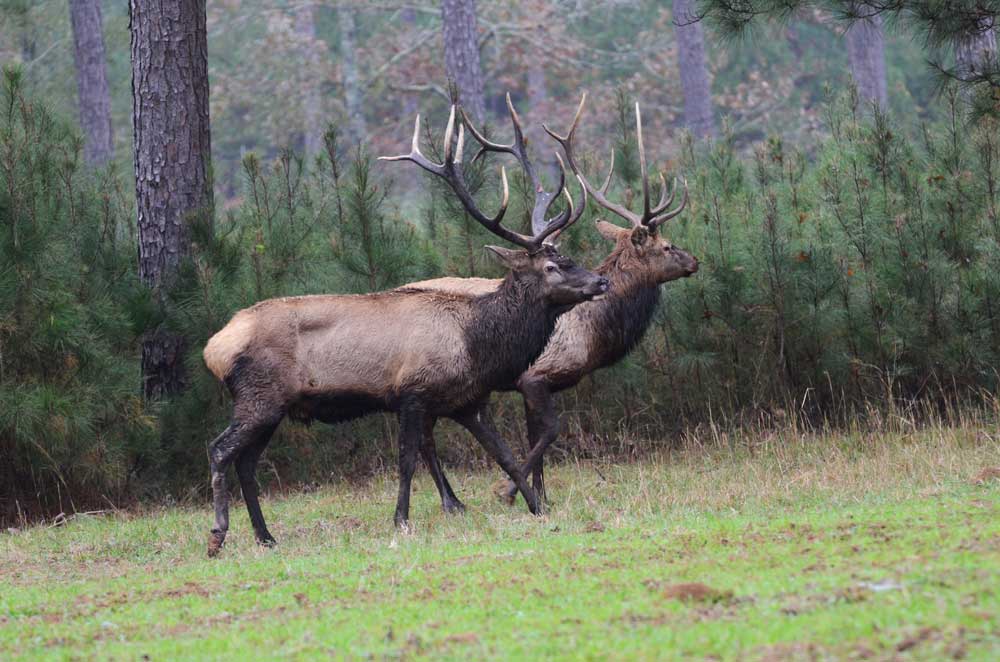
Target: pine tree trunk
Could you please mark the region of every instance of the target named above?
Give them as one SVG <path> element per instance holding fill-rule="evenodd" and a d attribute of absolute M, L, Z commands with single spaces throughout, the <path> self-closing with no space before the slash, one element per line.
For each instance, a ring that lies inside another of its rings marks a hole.
<path fill-rule="evenodd" d="M 340 49 L 346 110 L 352 137 L 355 142 L 362 142 L 368 134 L 364 115 L 363 97 L 355 47 L 356 27 L 354 10 L 341 8 L 338 13 L 341 37 Z"/>
<path fill-rule="evenodd" d="M 875 103 L 882 108 L 887 107 L 887 87 L 884 48 L 884 38 L 881 15 L 874 14 L 855 22 L 846 33 L 847 48 L 852 75 L 857 86 L 859 97 L 867 103 Z"/>
<path fill-rule="evenodd" d="M 316 79 L 321 70 L 321 57 L 318 48 L 315 26 L 314 6 L 307 4 L 298 10 L 295 17 L 295 32 L 302 37 L 303 44 L 302 51 L 303 64 L 308 79 L 303 100 L 303 147 L 305 154 L 311 157 L 323 150 L 323 122 L 322 99 L 320 86 L 321 82 Z"/>
<path fill-rule="evenodd" d="M 996 27 L 992 26 L 984 17 L 980 30 L 968 35 L 964 38 L 957 41 L 955 45 L 956 67 L 956 73 L 960 78 L 968 79 L 982 73 L 985 65 L 996 57 L 997 49 L 997 38 Z"/>
<path fill-rule="evenodd" d="M 549 97 L 544 66 L 541 58 L 535 57 L 529 61 L 527 75 L 527 95 L 531 113 L 535 121 L 529 122 L 525 130 L 529 140 L 533 144 L 539 146 L 535 153 L 541 167 L 553 180 L 557 179 L 559 174 L 557 162 L 552 151 L 542 148 L 548 144 L 548 138 L 542 126 Z"/>
<path fill-rule="evenodd" d="M 69 0 L 70 13 L 74 43 L 80 125 L 85 137 L 84 158 L 87 164 L 94 166 L 103 166 L 113 158 L 113 137 L 111 117 L 111 105 L 106 66 L 102 18 L 99 0 Z"/>
<path fill-rule="evenodd" d="M 697 11 L 694 0 L 673 0 L 673 12 L 678 49 L 679 66 L 684 100 L 684 125 L 697 137 L 708 137 L 717 134 L 711 96 L 711 82 L 706 58 L 703 27 L 700 21 L 696 21 Z"/>
<path fill-rule="evenodd" d="M 478 37 L 475 0 L 442 0 L 443 39 L 446 70 L 449 78 L 457 84 L 460 102 L 476 122 L 483 122 L 486 117 L 484 88 L 478 44 Z"/>
<path fill-rule="evenodd" d="M 130 0 L 130 17 L 133 102 L 134 156 L 138 216 L 140 277 L 161 303 L 175 280 L 182 261 L 189 253 L 189 225 L 193 222 L 211 223 L 213 204 L 210 159 L 209 96 L 207 64 L 206 2 L 191 0 L 164 3 Z M 142 346 L 143 391 L 146 397 L 153 400 L 180 390 L 184 383 L 183 362 L 184 338 L 163 328 L 147 333 Z"/>

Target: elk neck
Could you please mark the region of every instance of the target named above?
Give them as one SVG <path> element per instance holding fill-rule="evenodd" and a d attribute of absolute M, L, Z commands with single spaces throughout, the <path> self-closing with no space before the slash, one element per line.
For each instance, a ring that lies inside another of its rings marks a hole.
<path fill-rule="evenodd" d="M 609 365 L 619 360 L 634 348 L 642 339 L 651 321 L 660 300 L 660 287 L 658 283 L 640 270 L 631 268 L 626 264 L 621 263 L 622 256 L 616 250 L 594 271 L 609 279 L 611 286 L 604 298 L 591 304 L 595 323 L 593 327 L 598 339 L 597 345 L 606 355 L 600 364 Z"/>
<path fill-rule="evenodd" d="M 548 305 L 543 299 L 538 284 L 510 272 L 496 291 L 475 298 L 472 303 L 472 314 L 464 334 L 474 370 L 480 383 L 491 389 L 512 384 L 541 353 L 554 330 L 557 316 L 568 309 Z"/>

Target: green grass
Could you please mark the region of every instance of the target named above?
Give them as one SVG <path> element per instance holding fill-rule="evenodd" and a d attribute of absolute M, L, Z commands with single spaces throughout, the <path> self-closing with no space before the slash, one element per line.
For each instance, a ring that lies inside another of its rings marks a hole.
<path fill-rule="evenodd" d="M 263 502 L 279 547 L 270 551 L 254 545 L 243 505 L 235 501 L 229 540 L 220 559 L 205 559 L 209 508 L 166 508 L 133 515 L 77 516 L 61 527 L 37 527 L 0 536 L 0 658 L 202 659 L 295 657 L 653 659 L 708 657 L 739 659 L 947 658 L 996 659 L 1000 651 L 1000 480 L 974 486 L 968 479 L 983 468 L 1000 464 L 1000 447 L 989 431 L 943 429 L 895 438 L 764 439 L 753 454 L 704 450 L 631 465 L 567 464 L 550 472 L 551 512 L 540 519 L 496 502 L 490 486 L 496 475 L 453 475 L 457 490 L 471 508 L 465 516 L 442 515 L 432 483 L 422 475 L 413 502 L 414 533 L 401 535 L 390 524 L 396 484 L 391 476 Z M 713 591 L 703 599 L 676 599 L 676 584 L 700 581 Z"/>

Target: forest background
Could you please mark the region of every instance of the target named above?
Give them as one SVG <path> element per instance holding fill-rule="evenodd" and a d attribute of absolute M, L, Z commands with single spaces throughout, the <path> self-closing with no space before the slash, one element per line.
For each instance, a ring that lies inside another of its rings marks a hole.
<path fill-rule="evenodd" d="M 691 206 L 665 229 L 669 238 L 701 259 L 697 277 L 665 285 L 658 315 L 641 346 L 617 367 L 597 373 L 563 396 L 561 453 L 623 457 L 688 443 L 740 443 L 742 426 L 796 432 L 843 426 L 915 428 L 931 418 L 994 413 L 1000 351 L 999 140 L 989 91 L 951 82 L 928 59 L 957 70 L 980 56 L 966 44 L 938 43 L 907 24 L 874 17 L 848 27 L 836 10 L 805 4 L 779 22 L 758 22 L 750 39 L 734 39 L 732 22 L 678 20 L 698 9 L 686 0 L 663 2 L 277 2 L 230 0 L 209 3 L 205 21 L 214 213 L 190 217 L 181 260 L 168 288 L 151 289 L 140 273 L 133 154 L 134 127 L 129 12 L 122 2 L 0 2 L 0 60 L 5 62 L 0 131 L 0 518 L 12 520 L 109 504 L 199 498 L 207 492 L 206 444 L 226 424 L 226 394 L 201 365 L 200 348 L 237 310 L 266 297 L 318 292 L 367 292 L 437 275 L 498 275 L 481 246 L 490 240 L 437 185 L 410 168 L 375 163 L 372 156 L 403 151 L 418 111 L 426 118 L 428 150 L 438 146 L 451 95 L 457 93 L 495 137 L 511 134 L 503 98 L 508 90 L 525 120 L 533 156 L 554 177 L 553 144 L 539 128 L 568 126 L 581 90 L 590 96 L 579 140 L 595 178 L 615 147 L 619 168 L 613 195 L 630 202 L 639 183 L 631 103 L 642 102 L 646 148 L 656 169 L 689 181 Z M 265 458 L 262 480 L 276 488 L 368 475 L 394 463 L 393 419 L 376 417 L 339 427 L 284 425 Z M 164 332 L 180 339 L 180 387 L 152 394 L 143 376 L 143 343 Z M 564 239 L 565 252 L 594 267 L 611 248 L 593 231 L 594 209 Z M 441 436 L 449 462 L 486 463 L 471 441 L 452 429 Z M 463 46 L 479 53 L 478 81 L 449 70 L 448 51 Z M 103 36 L 104 101 L 88 97 L 101 78 L 80 54 L 97 35 Z M 509 440 L 521 439 L 519 402 L 500 396 L 496 412 Z M 491 161 L 475 173 L 484 205 L 496 204 L 497 166 Z M 524 181 L 515 178 L 511 222 L 527 224 Z M 473 8 L 471 30 L 449 31 L 448 9 Z"/>

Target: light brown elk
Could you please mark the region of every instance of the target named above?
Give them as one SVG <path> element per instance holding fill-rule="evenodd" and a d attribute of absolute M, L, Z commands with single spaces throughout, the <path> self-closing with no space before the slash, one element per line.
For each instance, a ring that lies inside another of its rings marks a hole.
<path fill-rule="evenodd" d="M 466 185 L 462 162 L 464 125 L 460 120 L 455 141 L 456 114 L 453 106 L 446 130 L 443 163 L 430 162 L 419 150 L 420 119 L 418 115 L 411 153 L 388 160 L 410 160 L 446 181 L 473 218 L 520 250 L 489 247 L 510 270 L 496 290 L 479 296 L 405 289 L 362 295 L 322 295 L 271 299 L 239 312 L 205 345 L 204 360 L 213 374 L 225 383 L 234 398 L 231 425 L 208 446 L 216 517 L 209 544 L 209 556 L 219 553 L 229 526 L 225 472 L 234 463 L 255 535 L 260 544 L 274 544 L 260 509 L 255 476 L 257 462 L 282 418 L 335 423 L 378 411 L 397 411 L 399 423 L 399 492 L 395 514 L 396 525 L 407 526 L 410 484 L 428 420 L 445 415 L 466 427 L 520 486 L 531 511 L 538 512 L 538 500 L 484 411 L 490 391 L 515 379 L 540 354 L 554 328 L 557 317 L 576 304 L 604 294 L 608 280 L 577 266 L 544 240 L 578 220 L 587 201 L 584 187 L 580 204 L 575 206 L 563 180 L 555 193 L 537 192 L 546 199 L 540 213 L 547 214 L 555 199 L 564 194 L 569 204 L 540 232 L 527 237 L 501 225 L 509 197 L 505 170 L 501 170 L 504 197 L 499 210 L 492 218 L 480 211 Z M 438 475 L 435 457 L 428 458 Z"/>
<path fill-rule="evenodd" d="M 533 472 L 533 486 L 544 499 L 542 459 L 545 451 L 558 435 L 558 417 L 554 404 L 554 394 L 574 386 L 586 375 L 621 360 L 640 341 L 651 321 L 660 297 L 660 284 L 693 275 L 698 269 L 697 259 L 674 245 L 660 232 L 661 224 L 681 213 L 687 202 L 686 184 L 680 205 L 672 209 L 676 187 L 668 189 L 661 174 L 661 197 L 656 205 L 651 204 L 639 106 L 636 104 L 637 141 L 643 187 L 642 212 L 634 212 L 606 198 L 614 170 L 614 152 L 607 176 L 600 187 L 594 187 L 583 175 L 574 156 L 572 142 L 587 100 L 584 94 L 568 133 L 563 137 L 544 127 L 562 147 L 567 163 L 593 199 L 604 208 L 629 223 L 629 227 L 622 227 L 603 221 L 597 223 L 598 233 L 615 244 L 614 249 L 594 271 L 610 280 L 610 292 L 599 300 L 581 304 L 559 319 L 554 333 L 541 356 L 503 390 L 517 390 L 522 394 L 527 422 L 528 456 L 522 467 L 524 473 Z M 407 287 L 482 295 L 496 289 L 500 281 L 488 279 L 441 278 L 412 284 Z M 423 442 L 429 447 L 424 455 L 434 455 L 434 440 L 429 434 Z M 508 486 L 505 496 L 512 501 L 516 494 L 516 487 Z M 488 145 L 486 149 L 500 151 L 502 146 Z M 446 486 L 448 481 L 442 476 L 435 481 Z"/>

